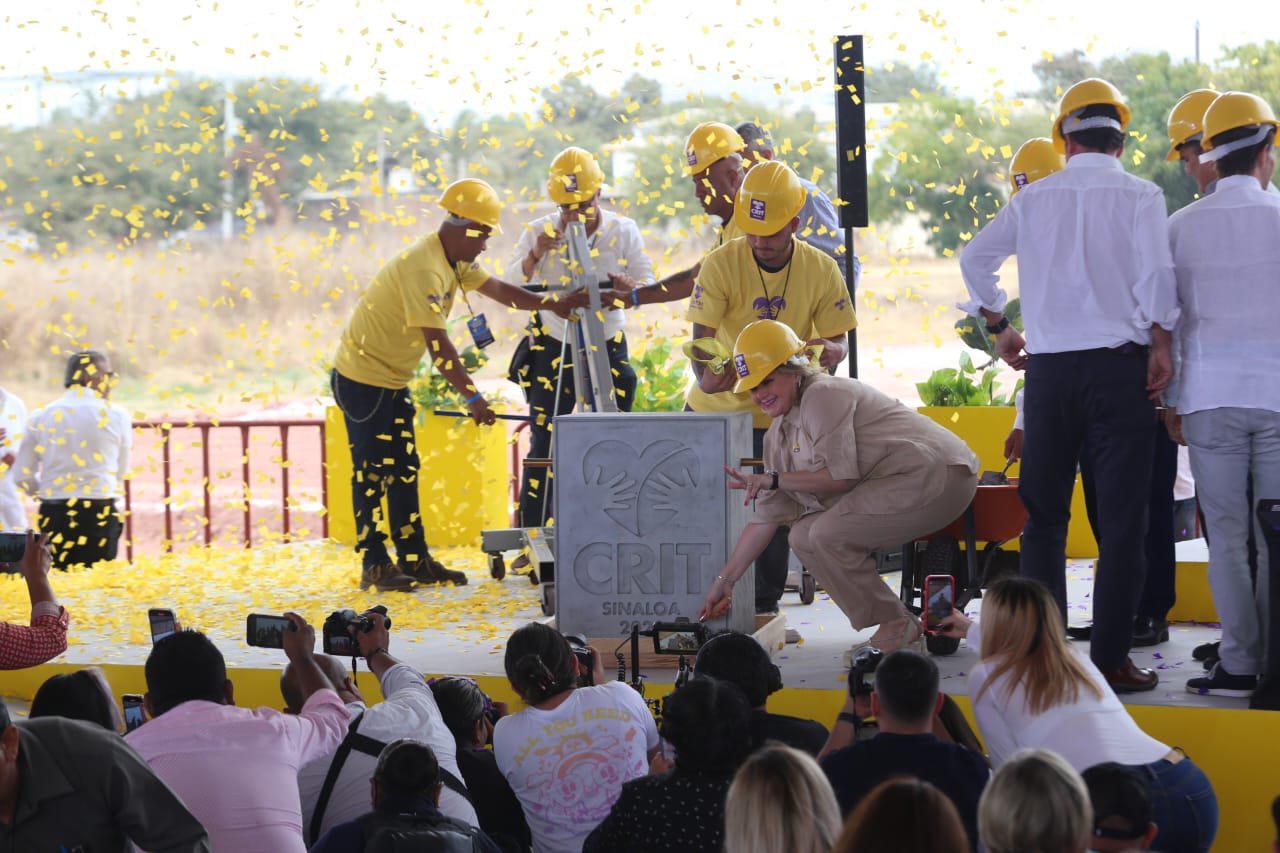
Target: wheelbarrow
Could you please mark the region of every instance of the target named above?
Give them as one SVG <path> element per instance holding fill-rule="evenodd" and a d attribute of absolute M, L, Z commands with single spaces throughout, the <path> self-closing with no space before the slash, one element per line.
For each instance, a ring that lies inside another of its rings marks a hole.
<path fill-rule="evenodd" d="M 952 575 L 957 593 L 955 608 L 963 610 L 971 600 L 980 597 L 982 588 L 987 587 L 992 565 L 1002 546 L 1020 535 L 1027 519 L 1027 512 L 1018 495 L 1016 478 L 1003 482 L 978 486 L 975 497 L 962 515 L 944 528 L 930 535 L 904 545 L 900 599 L 913 612 L 919 614 L 921 608 L 915 604 L 916 597 L 922 594 L 924 579 L 930 575 Z M 940 635 L 926 635 L 926 646 L 934 655 L 950 655 L 958 648 L 960 640 Z M 985 543 L 980 553 L 977 546 L 979 542 Z"/>

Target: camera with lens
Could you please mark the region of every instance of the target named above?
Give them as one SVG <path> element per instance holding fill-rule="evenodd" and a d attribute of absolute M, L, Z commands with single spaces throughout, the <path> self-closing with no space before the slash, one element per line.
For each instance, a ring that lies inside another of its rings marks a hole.
<path fill-rule="evenodd" d="M 357 632 L 366 633 L 372 630 L 377 623 L 373 620 L 379 617 L 383 619 L 385 628 L 390 629 L 392 624 L 385 606 L 376 605 L 365 614 L 359 614 L 351 609 L 338 610 L 329 615 L 324 622 L 322 628 L 323 650 L 325 654 L 341 657 L 359 657 L 359 648 L 355 638 Z"/>
<path fill-rule="evenodd" d="M 856 698 L 860 696 L 870 696 L 874 691 L 874 674 L 885 655 L 880 649 L 868 646 L 861 649 L 854 655 L 849 674 L 848 683 L 850 695 Z"/>
<path fill-rule="evenodd" d="M 595 649 L 590 646 L 584 636 L 576 634 L 565 634 L 565 638 L 578 662 L 579 673 L 577 686 L 582 687 L 594 685 L 594 677 Z"/>

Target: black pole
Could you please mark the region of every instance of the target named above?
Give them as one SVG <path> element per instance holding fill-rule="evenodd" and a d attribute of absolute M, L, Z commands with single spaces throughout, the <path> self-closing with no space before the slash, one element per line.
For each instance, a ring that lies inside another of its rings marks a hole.
<path fill-rule="evenodd" d="M 1263 626 L 1267 633 L 1265 650 L 1266 668 L 1250 700 L 1250 708 L 1276 711 L 1280 711 L 1280 499 L 1264 499 L 1257 502 L 1257 515 L 1268 550 L 1268 566 L 1258 568 L 1269 572 L 1269 601 L 1268 625 Z"/>
<path fill-rule="evenodd" d="M 845 234 L 844 274 L 851 302 L 856 307 L 856 257 L 853 229 L 869 225 L 867 173 L 865 107 L 865 78 L 863 40 L 861 35 L 836 36 L 834 43 L 835 102 L 837 132 L 836 167 L 840 226 Z M 856 329 L 849 332 L 849 376 L 858 377 L 857 338 Z"/>

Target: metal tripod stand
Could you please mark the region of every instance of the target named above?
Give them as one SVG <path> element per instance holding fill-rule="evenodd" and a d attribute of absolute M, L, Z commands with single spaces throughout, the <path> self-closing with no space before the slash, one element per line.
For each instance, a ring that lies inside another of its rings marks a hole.
<path fill-rule="evenodd" d="M 547 285 L 549 291 L 575 290 L 585 286 L 590 301 L 566 327 L 557 374 L 555 401 L 559 402 L 566 364 L 573 366 L 575 408 L 579 411 L 596 412 L 618 412 L 603 325 L 604 310 L 600 295 L 601 280 L 595 271 L 584 224 L 580 220 L 567 223 L 564 231 L 571 281 L 566 285 L 560 283 Z M 491 577 L 501 579 L 506 573 L 503 553 L 512 550 L 529 550 L 535 565 L 529 572 L 530 582 L 540 586 L 542 608 L 545 615 L 554 615 L 554 527 L 545 526 L 482 530 L 482 548 L 488 559 Z M 545 469 L 548 483 L 552 473 L 552 459 L 525 459 L 525 466 Z M 544 484 L 542 519 L 546 519 L 545 495 L 547 490 Z"/>

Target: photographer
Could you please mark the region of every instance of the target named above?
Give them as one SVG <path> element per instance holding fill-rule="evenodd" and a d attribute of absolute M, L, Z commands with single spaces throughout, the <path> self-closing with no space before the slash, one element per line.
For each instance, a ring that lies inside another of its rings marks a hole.
<path fill-rule="evenodd" d="M 777 741 L 817 757 L 828 737 L 827 728 L 815 721 L 772 713 L 766 710 L 767 697 L 783 687 L 780 670 L 770 659 L 767 652 L 753 637 L 737 632 L 725 632 L 710 638 L 699 651 L 694 666 L 695 676 L 707 676 L 729 682 L 740 689 L 751 706 L 750 731 L 752 748 L 757 749 L 769 741 Z"/>
<path fill-rule="evenodd" d="M 531 623 L 513 632 L 505 652 L 505 670 L 512 687 L 530 707 L 498 721 L 492 737 L 497 764 L 521 802 L 538 851 L 579 851 L 588 834 L 608 815 L 625 782 L 646 775 L 659 743 L 656 724 L 642 697 L 624 682 L 606 682 L 599 655 L 584 653 L 590 668 L 574 653 L 565 637 L 546 625 Z M 590 673 L 586 686 L 579 686 L 580 679 Z"/>
<path fill-rule="evenodd" d="M 207 829 L 213 849 L 252 853 L 301 853 L 304 849 L 301 811 L 296 782 L 298 769 L 305 763 L 332 751 L 343 738 L 347 723 L 346 710 L 313 656 L 315 632 L 300 615 L 285 613 L 294 627 L 284 633 L 283 650 L 297 671 L 304 705 L 296 716 L 265 708 L 235 708 L 233 690 L 221 653 L 202 633 L 185 630 L 156 641 L 145 664 L 147 690 L 143 705 L 151 719 L 124 738 L 189 807 Z"/>
<path fill-rule="evenodd" d="M 869 740 L 853 742 L 856 700 L 851 692 L 832 732 L 832 750 L 820 762 L 835 792 L 843 815 L 848 816 L 865 796 L 880 783 L 899 776 L 911 776 L 933 784 L 954 803 L 973 847 L 977 842 L 977 805 L 991 772 L 981 755 L 957 744 L 943 741 L 933 733 L 935 718 L 943 703 L 937 666 L 929 657 L 909 650 L 898 650 L 887 655 L 875 670 L 874 692 L 870 695 L 870 706 L 880 732 Z"/>
<path fill-rule="evenodd" d="M 678 850 L 705 853 L 719 853 L 724 845 L 724 803 L 735 773 L 750 751 L 749 730 L 750 709 L 740 690 L 729 683 L 706 677 L 695 679 L 664 698 L 661 735 L 675 750 L 675 768 L 627 782 L 608 817 L 586 839 L 583 853 L 644 853 L 651 850 Z M 654 765 L 665 764 L 665 759 L 656 759 Z"/>
<path fill-rule="evenodd" d="M 312 849 L 310 853 L 360 853 L 364 851 L 411 850 L 444 853 L 501 853 L 484 832 L 464 822 L 442 815 L 437 805 L 443 787 L 440 767 L 430 747 L 414 740 L 405 738 L 393 741 L 380 752 L 371 780 L 372 812 L 367 809 L 357 818 L 337 825 L 326 833 Z"/>
<path fill-rule="evenodd" d="M 332 826 L 354 819 L 369 810 L 369 781 L 374 772 L 382 745 L 401 738 L 411 738 L 431 746 L 446 783 L 438 801 L 441 813 L 476 827 L 478 820 L 461 781 L 452 736 L 421 673 L 389 655 L 390 638 L 384 614 L 371 609 L 362 616 L 364 631 L 351 624 L 347 629 L 369 669 L 379 680 L 385 701 L 368 707 L 340 661 L 323 654 L 315 658 L 346 705 L 347 741 L 306 764 L 297 776 L 306 836 L 314 841 Z M 281 690 L 288 713 L 299 713 L 302 698 L 299 669 L 291 663 L 281 676 Z M 329 774 L 335 775 L 322 810 L 318 806 Z M 356 746 L 368 738 L 378 745 Z"/>
<path fill-rule="evenodd" d="M 460 677 L 446 677 L 432 680 L 429 684 L 445 723 L 453 735 L 457 750 L 457 762 L 463 780 L 471 795 L 480 826 L 499 847 L 508 853 L 523 853 L 531 849 L 532 839 L 520 802 L 499 769 L 493 751 L 487 748 L 492 738 L 495 721 L 506 713 L 503 703 L 493 703 L 473 680 Z"/>
<path fill-rule="evenodd" d="M 31 604 L 30 626 L 22 626 L 0 621 L 0 669 L 11 670 L 37 666 L 65 652 L 67 645 L 66 635 L 69 621 L 67 611 L 59 605 L 48 580 L 51 558 L 46 537 L 27 530 L 25 550 L 19 564 L 19 571 L 26 580 Z"/>

